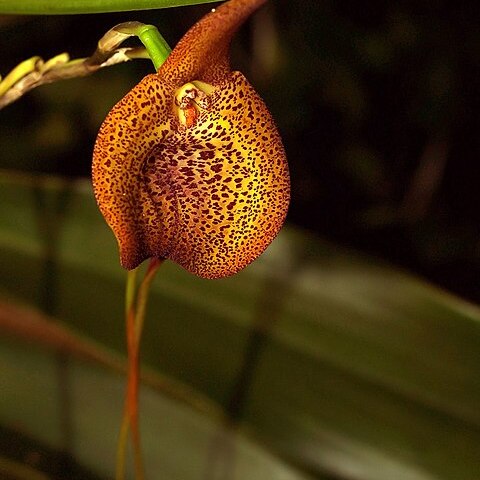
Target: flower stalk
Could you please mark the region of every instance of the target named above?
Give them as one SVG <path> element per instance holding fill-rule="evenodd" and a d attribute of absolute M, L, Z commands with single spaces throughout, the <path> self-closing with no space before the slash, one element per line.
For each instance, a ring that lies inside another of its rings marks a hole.
<path fill-rule="evenodd" d="M 126 331 L 128 358 L 127 385 L 123 417 L 118 441 L 117 454 L 116 480 L 124 480 L 125 476 L 126 455 L 129 432 L 131 436 L 134 459 L 135 476 L 136 480 L 144 480 L 145 476 L 142 454 L 139 421 L 139 413 L 140 345 L 146 311 L 146 307 L 151 285 L 158 269 L 164 261 L 153 258 L 150 263 L 138 289 L 137 284 L 138 268 L 127 272 L 126 297 Z"/>
<path fill-rule="evenodd" d="M 126 272 L 127 276 L 125 296 L 125 316 L 128 359 L 127 384 L 123 417 L 119 435 L 117 451 L 116 480 L 124 480 L 128 439 L 129 433 L 131 433 L 134 461 L 135 476 L 136 480 L 145 480 L 145 473 L 141 445 L 141 438 L 139 424 L 140 351 L 140 346 L 150 288 L 157 271 L 164 260 L 152 258 L 138 290 L 137 285 L 138 268 Z M 164 39 L 153 25 L 147 25 L 137 22 L 128 22 L 114 27 L 117 32 L 130 36 L 137 35 L 144 45 L 155 68 L 158 69 L 172 51 Z"/>

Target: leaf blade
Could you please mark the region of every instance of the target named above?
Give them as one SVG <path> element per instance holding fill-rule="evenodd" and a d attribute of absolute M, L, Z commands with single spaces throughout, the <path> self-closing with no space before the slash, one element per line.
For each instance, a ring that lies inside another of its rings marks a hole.
<path fill-rule="evenodd" d="M 168 263 L 154 285 L 143 345 L 144 360 L 148 365 L 184 382 L 225 406 L 239 423 L 288 460 L 320 477 L 324 471 L 341 478 L 384 479 L 384 471 L 401 480 L 474 478 L 480 468 L 478 414 L 480 386 L 477 376 L 480 347 L 480 314 L 477 306 L 464 302 L 409 275 L 352 252 L 346 252 L 301 231 L 287 227 L 259 260 L 234 278 L 215 281 L 200 280 Z M 102 223 L 87 183 L 72 184 L 68 210 L 61 224 L 61 239 L 57 256 L 60 288 L 56 314 L 83 333 L 117 350 L 123 350 L 123 274 L 118 266 L 113 236 Z M 42 263 L 41 237 L 35 229 L 31 192 L 33 181 L 3 177 L 0 190 L 0 281 L 3 288 L 32 300 L 38 295 L 31 265 Z M 53 197 L 62 187 L 58 181 L 43 180 L 42 190 Z"/>
<path fill-rule="evenodd" d="M 0 13 L 5 14 L 40 15 L 57 15 L 114 12 L 156 9 L 172 7 L 193 5 L 213 2 L 218 0 L 136 0 L 132 2 L 132 0 L 67 0 L 60 2 L 53 0 L 23 0 L 20 2 L 13 0 L 0 0 Z"/>

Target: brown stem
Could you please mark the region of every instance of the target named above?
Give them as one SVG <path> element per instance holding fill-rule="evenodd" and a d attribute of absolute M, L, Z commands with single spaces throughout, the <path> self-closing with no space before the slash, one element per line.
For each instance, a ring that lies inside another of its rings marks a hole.
<path fill-rule="evenodd" d="M 130 309 L 126 322 L 127 332 L 128 364 L 127 389 L 126 396 L 126 408 L 129 421 L 132 439 L 136 477 L 137 480 L 144 480 L 144 472 L 141 449 L 139 426 L 139 373 L 140 369 L 139 362 L 139 348 L 140 338 L 137 338 L 136 317 L 134 309 Z"/>
<path fill-rule="evenodd" d="M 128 273 L 127 288 L 126 331 L 128 358 L 127 384 L 124 413 L 118 447 L 116 480 L 123 480 L 125 476 L 125 466 L 126 448 L 129 430 L 131 435 L 133 449 L 136 480 L 144 480 L 145 475 L 141 451 L 141 440 L 139 424 L 139 395 L 140 363 L 139 358 L 141 337 L 150 287 L 157 270 L 163 261 L 153 257 L 137 292 L 135 285 L 135 270 Z"/>

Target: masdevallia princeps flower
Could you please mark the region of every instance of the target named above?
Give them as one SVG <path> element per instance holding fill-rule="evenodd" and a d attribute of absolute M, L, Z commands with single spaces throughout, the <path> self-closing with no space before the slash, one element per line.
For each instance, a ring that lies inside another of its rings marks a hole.
<path fill-rule="evenodd" d="M 245 19 L 266 0 L 230 0 L 205 16 L 189 30 L 156 73 L 148 75 L 114 106 L 101 126 L 95 146 L 93 160 L 93 182 L 95 195 L 101 211 L 117 238 L 122 266 L 130 270 L 149 257 L 168 258 L 195 274 L 205 278 L 216 278 L 231 275 L 242 269 L 263 252 L 280 230 L 287 212 L 290 195 L 289 173 L 284 150 L 278 131 L 265 104 L 243 75 L 229 67 L 229 46 L 232 36 Z"/>

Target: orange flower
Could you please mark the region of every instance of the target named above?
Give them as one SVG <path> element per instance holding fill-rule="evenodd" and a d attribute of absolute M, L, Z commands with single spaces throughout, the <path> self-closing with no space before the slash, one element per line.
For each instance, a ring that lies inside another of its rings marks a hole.
<path fill-rule="evenodd" d="M 229 44 L 234 33 L 247 17 L 266 0 L 231 0 L 205 16 L 188 31 L 156 74 L 148 75 L 111 110 L 101 127 L 95 144 L 92 170 L 95 195 L 101 211 L 117 238 L 122 266 L 130 270 L 149 257 L 168 258 L 195 274 L 205 278 L 217 278 L 234 274 L 246 266 L 265 250 L 281 228 L 287 212 L 290 193 L 288 166 L 280 137 L 267 107 L 243 75 L 229 68 Z"/>

